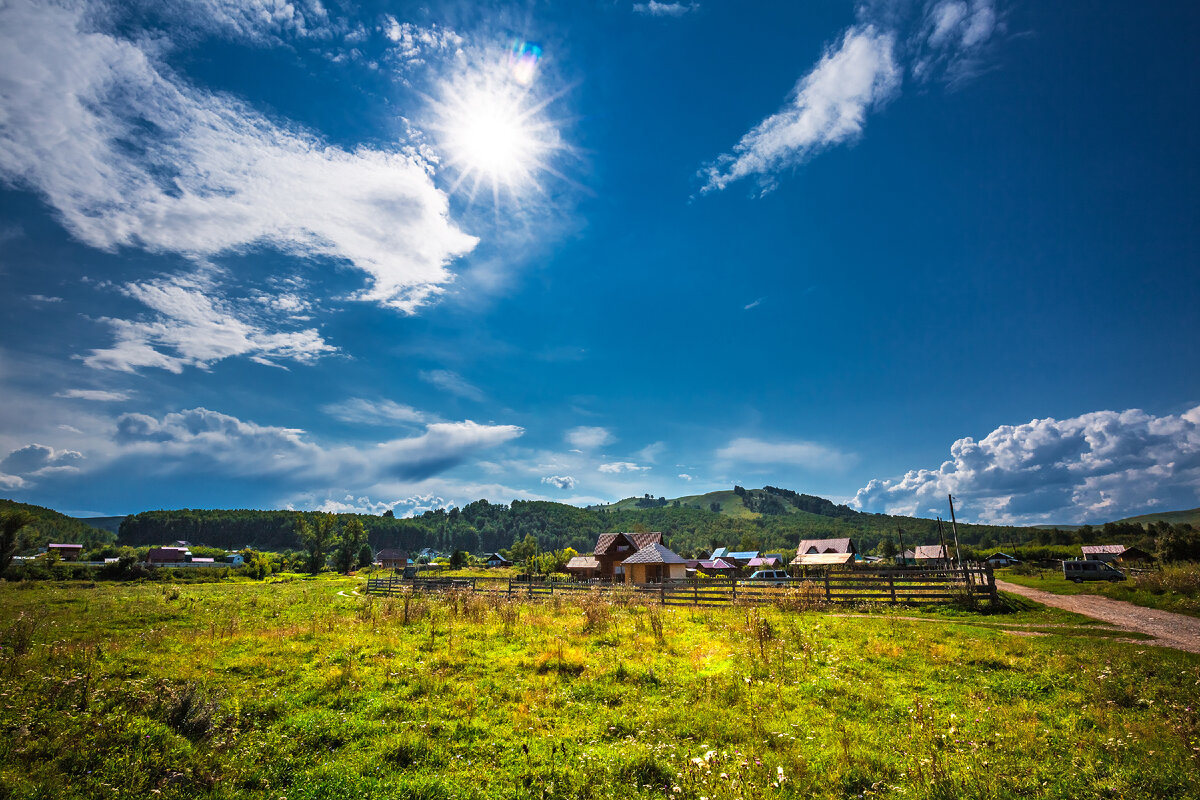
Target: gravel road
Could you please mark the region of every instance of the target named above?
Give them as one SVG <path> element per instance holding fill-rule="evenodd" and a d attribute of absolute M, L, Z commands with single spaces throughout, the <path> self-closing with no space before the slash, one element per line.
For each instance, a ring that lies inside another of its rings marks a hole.
<path fill-rule="evenodd" d="M 1155 640 L 1147 643 L 1196 653 L 1200 653 L 1200 618 L 1147 608 L 1097 595 L 1061 595 L 997 580 L 996 584 L 999 590 L 1016 594 L 1037 602 L 1094 618 L 1128 631 L 1151 635 Z"/>

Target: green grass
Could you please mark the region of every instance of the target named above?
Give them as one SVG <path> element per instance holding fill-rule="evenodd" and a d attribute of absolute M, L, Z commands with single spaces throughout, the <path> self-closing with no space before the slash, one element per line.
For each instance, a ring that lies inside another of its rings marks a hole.
<path fill-rule="evenodd" d="M 591 597 L 534 604 L 472 597 L 384 599 L 347 596 L 358 580 L 289 576 L 277 582 L 180 585 L 0 584 L 0 797 L 407 798 L 793 797 L 1000 798 L 1200 797 L 1200 711 L 1195 702 L 1200 656 L 1096 638 L 1080 648 L 1072 618 L 1020 605 L 1006 613 L 888 611 L 860 618 L 746 607 L 707 609 L 640 607 Z M 1020 637 L 1000 625 L 1034 628 L 1056 622 L 1073 626 Z"/>
<path fill-rule="evenodd" d="M 1146 526 L 1153 522 L 1166 522 L 1172 525 L 1190 524 L 1194 527 L 1200 527 L 1200 507 L 1196 509 L 1154 513 L 1121 519 L 1119 522 L 1132 522 Z"/>
<path fill-rule="evenodd" d="M 1061 569 L 1038 570 L 1031 573 L 1024 570 L 1001 569 L 996 571 L 996 577 L 1009 582 L 1057 594 L 1070 595 L 1088 594 L 1099 595 L 1149 608 L 1191 615 L 1200 617 L 1200 565 L 1179 565 L 1134 575 L 1129 579 L 1115 583 L 1104 581 L 1090 581 L 1077 584 L 1064 578 Z"/>

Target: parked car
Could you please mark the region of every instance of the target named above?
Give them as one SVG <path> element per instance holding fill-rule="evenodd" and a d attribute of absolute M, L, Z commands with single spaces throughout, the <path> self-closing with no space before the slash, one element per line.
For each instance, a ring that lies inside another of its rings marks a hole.
<path fill-rule="evenodd" d="M 785 585 L 789 582 L 790 577 L 786 571 L 780 570 L 758 570 L 749 576 L 748 581 L 761 582 L 767 583 L 771 585 Z"/>
<path fill-rule="evenodd" d="M 1098 580 L 1121 581 L 1126 579 L 1125 574 L 1108 563 L 1100 560 L 1067 560 L 1062 562 L 1064 577 L 1076 583 Z"/>

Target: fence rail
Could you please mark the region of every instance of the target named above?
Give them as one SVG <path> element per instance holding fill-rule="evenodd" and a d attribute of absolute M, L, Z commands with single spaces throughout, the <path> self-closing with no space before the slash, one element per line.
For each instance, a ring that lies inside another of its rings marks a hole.
<path fill-rule="evenodd" d="M 753 603 L 786 602 L 800 592 L 813 600 L 831 603 L 879 602 L 913 604 L 944 603 L 953 600 L 997 600 L 994 575 L 990 567 L 964 569 L 878 570 L 858 570 L 829 573 L 823 576 L 762 581 L 707 579 L 646 584 L 600 583 L 565 581 L 522 581 L 504 578 L 404 578 L 396 576 L 367 579 L 366 594 L 386 596 L 415 592 L 467 591 L 511 598 L 543 598 L 558 595 L 576 596 L 589 592 L 612 593 L 623 592 L 641 595 L 665 605 L 705 606 L 738 602 Z"/>

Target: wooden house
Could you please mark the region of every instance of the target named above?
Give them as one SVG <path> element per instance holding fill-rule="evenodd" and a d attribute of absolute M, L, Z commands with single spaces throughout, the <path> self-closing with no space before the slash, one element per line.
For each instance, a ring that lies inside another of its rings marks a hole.
<path fill-rule="evenodd" d="M 922 545 L 916 547 L 913 559 L 918 565 L 936 568 L 943 568 L 951 566 L 952 562 L 946 549 L 941 545 Z"/>
<path fill-rule="evenodd" d="M 376 555 L 375 560 L 385 568 L 390 569 L 402 569 L 408 566 L 412 563 L 407 552 L 399 549 L 390 548 L 378 551 Z"/>
<path fill-rule="evenodd" d="M 686 560 L 657 541 L 646 545 L 623 561 L 625 581 L 629 583 L 659 583 L 670 580 L 683 580 L 686 576 Z"/>
<path fill-rule="evenodd" d="M 598 578 L 600 573 L 600 562 L 594 555 L 577 555 L 569 560 L 565 567 L 566 571 L 578 580 L 592 580 Z"/>
<path fill-rule="evenodd" d="M 662 532 L 635 533 L 631 532 L 601 533 L 592 555 L 596 558 L 598 569 L 596 575 L 600 580 L 625 581 L 623 562 L 648 544 L 662 544 Z"/>
<path fill-rule="evenodd" d="M 79 544 L 61 543 L 51 543 L 47 545 L 47 553 L 53 553 L 58 555 L 62 561 L 75 561 L 79 559 L 83 549 L 83 545 Z"/>
<path fill-rule="evenodd" d="M 509 567 L 513 566 L 513 562 L 505 558 L 499 553 L 490 553 L 485 562 L 487 567 Z"/>
<path fill-rule="evenodd" d="M 1006 567 L 1020 562 L 1016 558 L 1008 554 L 1000 552 L 996 552 L 988 556 L 983 560 L 986 565 L 993 567 Z"/>

